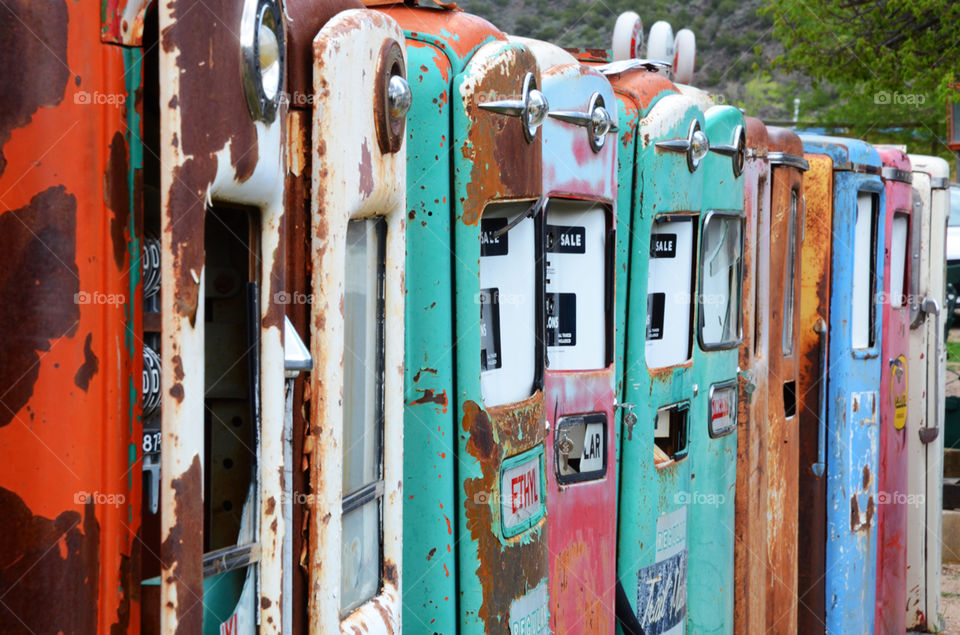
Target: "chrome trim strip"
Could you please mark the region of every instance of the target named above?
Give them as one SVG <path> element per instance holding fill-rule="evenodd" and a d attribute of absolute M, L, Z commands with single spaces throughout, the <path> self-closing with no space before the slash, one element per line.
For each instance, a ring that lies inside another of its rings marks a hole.
<path fill-rule="evenodd" d="M 809 170 L 809 162 L 801 156 L 782 152 L 770 152 L 768 155 L 771 165 L 782 165 L 799 169 L 803 171 Z"/>
<path fill-rule="evenodd" d="M 882 172 L 881 167 L 877 166 L 862 164 L 857 164 L 847 161 L 848 162 L 836 163 L 834 165 L 834 171 L 850 171 L 861 174 L 875 175 L 880 176 Z"/>
<path fill-rule="evenodd" d="M 853 171 L 857 173 L 864 174 L 881 176 L 882 170 L 880 166 L 876 166 L 863 164 L 853 164 Z"/>
<path fill-rule="evenodd" d="M 885 180 L 905 183 L 910 184 L 912 183 L 912 174 L 911 172 L 892 167 L 884 166 L 882 169 L 882 176 Z"/>
<path fill-rule="evenodd" d="M 931 177 L 931 189 L 948 189 L 950 185 L 948 177 Z"/>

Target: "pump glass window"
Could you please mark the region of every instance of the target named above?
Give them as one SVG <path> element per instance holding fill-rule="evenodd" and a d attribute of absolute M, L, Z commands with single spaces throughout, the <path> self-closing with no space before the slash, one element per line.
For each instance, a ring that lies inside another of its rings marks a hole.
<path fill-rule="evenodd" d="M 551 200 L 547 209 L 544 245 L 546 264 L 545 304 L 546 342 L 550 370 L 586 370 L 606 367 L 606 308 L 607 279 L 606 262 L 606 210 L 598 205 L 586 202 Z"/>
<path fill-rule="evenodd" d="M 798 191 L 792 190 L 790 198 L 787 239 L 787 255 L 785 263 L 784 310 L 782 321 L 782 348 L 784 356 L 790 356 L 793 352 L 795 313 L 794 309 L 796 289 L 796 246 L 798 207 Z"/>
<path fill-rule="evenodd" d="M 350 220 L 347 230 L 344 315 L 343 406 L 343 484 L 341 613 L 345 614 L 376 595 L 380 587 L 382 529 L 381 525 L 382 467 L 384 345 L 386 221 L 379 218 Z"/>
<path fill-rule="evenodd" d="M 872 347 L 874 343 L 875 306 L 873 299 L 876 277 L 875 263 L 876 243 L 876 218 L 878 207 L 878 198 L 874 193 L 858 193 L 856 218 L 854 230 L 854 242 L 852 255 L 853 283 L 851 324 L 852 342 L 853 348 L 863 349 Z"/>
<path fill-rule="evenodd" d="M 670 216 L 657 219 L 652 229 L 648 270 L 645 355 L 648 368 L 667 367 L 682 363 L 690 358 L 693 308 L 692 297 L 694 273 L 695 226 L 696 216 Z"/>
<path fill-rule="evenodd" d="M 704 227 L 701 267 L 700 327 L 701 343 L 704 348 L 716 348 L 735 344 L 739 338 L 742 235 L 742 219 L 738 216 L 714 212 L 709 215 L 705 222 Z"/>
<path fill-rule="evenodd" d="M 481 289 L 478 296 L 481 346 L 481 392 L 485 405 L 492 406 L 522 401 L 533 393 L 536 374 L 537 328 L 536 289 L 537 264 L 536 257 L 536 219 L 524 218 L 505 231 L 510 224 L 529 211 L 532 201 L 490 205 L 484 210 L 481 221 L 481 242 L 479 276 Z"/>
<path fill-rule="evenodd" d="M 891 269 L 889 277 L 889 287 L 888 291 L 891 308 L 902 308 L 905 304 L 905 286 L 907 263 L 907 250 L 909 218 L 906 213 L 897 212 L 894 216 L 892 223 L 891 250 Z"/>

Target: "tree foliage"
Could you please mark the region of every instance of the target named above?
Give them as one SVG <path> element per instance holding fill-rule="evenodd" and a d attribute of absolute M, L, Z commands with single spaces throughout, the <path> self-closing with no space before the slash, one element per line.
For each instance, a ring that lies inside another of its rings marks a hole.
<path fill-rule="evenodd" d="M 858 84 L 873 92 L 925 94 L 928 100 L 944 99 L 951 94 L 960 74 L 960 3 L 955 0 L 783 0 L 768 0 L 759 13 L 773 20 L 776 35 L 784 45 L 784 53 L 775 61 L 788 69 L 802 72 L 815 80 Z"/>

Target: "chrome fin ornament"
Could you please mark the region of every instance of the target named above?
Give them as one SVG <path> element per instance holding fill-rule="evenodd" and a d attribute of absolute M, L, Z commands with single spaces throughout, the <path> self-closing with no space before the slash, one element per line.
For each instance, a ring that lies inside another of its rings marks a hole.
<path fill-rule="evenodd" d="M 619 130 L 606 108 L 602 95 L 595 93 L 591 96 L 587 112 L 573 111 L 548 111 L 548 116 L 559 121 L 586 128 L 591 148 L 596 154 L 603 148 L 607 133 L 617 133 Z"/>
<path fill-rule="evenodd" d="M 731 157 L 733 161 L 733 168 L 734 176 L 738 177 L 742 174 L 746 153 L 746 135 L 744 126 L 738 125 L 734 132 L 734 144 L 728 144 L 712 145 L 709 150 L 721 155 Z"/>
<path fill-rule="evenodd" d="M 710 149 L 710 144 L 706 134 L 702 131 L 698 119 L 691 122 L 687 139 L 679 139 L 660 141 L 655 144 L 657 149 L 686 155 L 689 172 L 694 172 L 698 167 L 701 161 Z"/>
<path fill-rule="evenodd" d="M 537 130 L 545 119 L 549 110 L 549 104 L 544 94 L 538 89 L 536 78 L 532 72 L 528 72 L 524 78 L 521 96 L 520 100 L 502 100 L 478 104 L 480 108 L 504 116 L 520 117 L 523 123 L 524 136 L 527 142 L 532 142 L 536 135 Z"/>

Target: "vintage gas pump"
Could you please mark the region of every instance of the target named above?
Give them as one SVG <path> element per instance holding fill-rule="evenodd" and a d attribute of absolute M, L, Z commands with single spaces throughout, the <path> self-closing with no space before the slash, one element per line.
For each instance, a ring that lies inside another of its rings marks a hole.
<path fill-rule="evenodd" d="M 914 212 L 920 201 L 913 198 L 912 171 L 909 159 L 903 151 L 889 147 L 877 147 L 883 164 L 882 174 L 885 186 L 886 206 L 883 211 L 885 241 L 884 246 L 883 326 L 881 348 L 882 379 L 880 383 L 879 488 L 877 503 L 877 557 L 875 625 L 879 632 L 905 632 L 906 562 L 907 501 L 907 437 L 909 366 L 909 335 L 911 319 L 919 314 L 919 304 L 910 302 L 918 294 L 913 281 L 913 273 L 918 267 L 911 260 L 911 238 L 919 239 L 919 228 L 914 225 L 920 214 Z"/>
<path fill-rule="evenodd" d="M 657 71 L 661 65 L 642 60 L 617 60 L 603 67 L 620 98 L 621 140 L 619 175 L 637 175 L 619 182 L 620 225 L 616 271 L 629 281 L 618 287 L 618 315 L 624 314 L 623 335 L 616 344 L 623 347 L 620 444 L 621 466 L 630 466 L 620 473 L 617 571 L 618 585 L 617 618 L 625 631 L 680 632 L 684 628 L 687 599 L 687 522 L 690 469 L 688 438 L 693 397 L 692 356 L 697 248 L 703 172 L 700 167 L 708 148 L 701 111 Z"/>
<path fill-rule="evenodd" d="M 906 552 L 906 629 L 932 632 L 940 630 L 939 613 L 941 557 L 942 475 L 945 365 L 946 353 L 943 339 L 945 328 L 945 228 L 950 209 L 949 192 L 949 165 L 941 158 L 911 154 L 913 189 L 920 208 L 914 207 L 910 243 L 910 280 L 915 297 L 909 298 L 912 318 L 909 337 L 909 366 L 911 370 L 906 428 L 907 493 Z"/>
<path fill-rule="evenodd" d="M 395 632 L 401 630 L 403 432 L 404 292 L 406 205 L 405 119 L 411 100 L 403 49 L 404 35 L 395 21 L 379 12 L 362 9 L 339 12 L 324 25 L 313 40 L 313 82 L 311 190 L 311 254 L 312 266 L 311 348 L 316 368 L 311 378 L 309 453 L 312 500 L 308 530 L 310 582 L 308 614 L 310 633 L 346 632 L 359 627 Z M 349 123 L 330 117 L 330 113 L 349 113 Z"/>
<path fill-rule="evenodd" d="M 160 629 L 218 633 L 222 625 L 240 632 L 280 629 L 285 524 L 281 504 L 283 489 L 284 370 L 282 284 L 281 227 L 284 217 L 283 194 L 284 154 L 281 150 L 286 110 L 282 102 L 286 48 L 281 7 L 273 2 L 218 3 L 212 7 L 185 0 L 159 5 L 159 167 L 161 259 L 161 408 L 162 442 L 160 486 L 161 527 Z"/>
<path fill-rule="evenodd" d="M 0 559 L 0 632 L 106 632 L 136 627 L 140 618 L 139 572 L 135 570 L 140 526 L 140 448 L 141 300 L 139 217 L 143 152 L 137 98 L 141 85 L 140 33 L 120 32 L 117 16 L 101 13 L 100 3 L 37 3 L 18 1 L 3 4 L 4 25 L 0 28 L 3 102 L 0 118 L 0 236 L 5 254 L 0 269 L 2 343 L 0 349 L 0 524 L 4 545 Z"/>
<path fill-rule="evenodd" d="M 760 555 L 766 550 L 767 523 L 764 471 L 766 452 L 764 423 L 767 419 L 767 399 L 770 274 L 767 266 L 770 250 L 770 211 L 771 191 L 767 128 L 760 120 L 745 116 L 746 150 L 743 173 L 744 187 L 744 237 L 742 307 L 742 335 L 739 353 L 739 379 L 738 400 L 734 578 L 738 583 L 734 590 L 734 632 L 753 632 L 765 628 L 766 590 L 766 559 Z"/>
<path fill-rule="evenodd" d="M 743 172 L 746 150 L 746 133 L 743 116 L 738 109 L 728 106 L 713 106 L 705 114 L 705 131 L 710 143 L 710 152 L 703 161 L 704 179 L 700 226 L 696 335 L 693 357 L 694 397 L 691 408 L 692 419 L 689 431 L 690 457 L 692 474 L 689 491 L 689 569 L 687 626 L 693 632 L 722 630 L 733 632 L 735 492 L 737 447 L 738 361 L 741 330 L 741 293 L 744 213 Z"/>
<path fill-rule="evenodd" d="M 579 633 L 612 633 L 615 609 L 616 509 L 616 470 L 614 444 L 613 317 L 617 127 L 616 98 L 608 80 L 598 71 L 582 64 L 567 52 L 545 42 L 515 38 L 534 53 L 540 67 L 544 93 L 552 109 L 543 127 L 543 193 L 546 198 L 544 227 L 546 351 L 544 394 L 548 423 L 546 462 L 550 565 L 550 623 L 552 632 Z"/>
<path fill-rule="evenodd" d="M 829 380 L 825 398 L 820 400 L 826 411 L 819 422 L 818 438 L 825 439 L 826 521 L 825 560 L 820 574 L 831 572 L 824 579 L 825 614 L 819 617 L 828 632 L 865 632 L 873 629 L 876 570 L 876 520 L 879 426 L 880 335 L 882 331 L 881 293 L 884 268 L 883 249 L 885 233 L 881 213 L 885 206 L 880 157 L 870 145 L 861 141 L 803 134 L 804 150 L 809 154 L 828 155 L 833 161 L 833 217 L 829 339 Z M 813 559 L 816 548 L 800 540 L 799 562 L 807 562 Z M 801 490 L 801 509 L 811 505 Z M 821 530 L 814 526 L 803 529 L 813 535 Z M 799 594 L 804 597 L 812 590 L 799 588 Z"/>
<path fill-rule="evenodd" d="M 830 155 L 815 152 L 803 154 L 809 166 L 803 180 L 803 199 L 805 204 L 802 231 L 804 237 L 801 257 L 800 312 L 797 325 L 799 367 L 798 384 L 798 405 L 803 423 L 799 434 L 798 501 L 797 525 L 798 531 L 798 597 L 803 598 L 797 609 L 797 632 L 802 633 L 822 631 L 825 612 L 824 567 L 826 560 L 826 480 L 825 476 L 827 444 L 827 379 L 829 367 L 829 345 L 831 262 L 833 241 L 834 181 L 833 161 Z"/>
<path fill-rule="evenodd" d="M 799 433 L 805 419 L 798 410 L 799 336 L 797 325 L 800 308 L 801 252 L 804 241 L 804 218 L 803 177 L 809 163 L 804 159 L 802 141 L 793 131 L 768 126 L 772 194 L 769 230 L 769 316 L 767 424 L 765 439 L 766 510 L 767 514 L 766 630 L 791 632 L 796 625 L 797 587 L 797 533 L 798 495 L 796 475 L 799 463 Z"/>
<path fill-rule="evenodd" d="M 408 275 L 414 295 L 408 308 L 406 432 L 405 487 L 413 487 L 403 501 L 409 530 L 419 537 L 405 546 L 412 567 L 404 593 L 405 618 L 436 632 L 543 631 L 549 628 L 543 382 L 542 174 L 539 128 L 548 113 L 535 58 L 524 45 L 505 41 L 505 36 L 486 22 L 455 9 L 430 9 L 399 5 L 382 8 L 404 27 L 411 56 L 408 65 L 415 97 L 411 128 L 410 189 Z M 430 319 L 448 321 L 432 332 Z"/>

